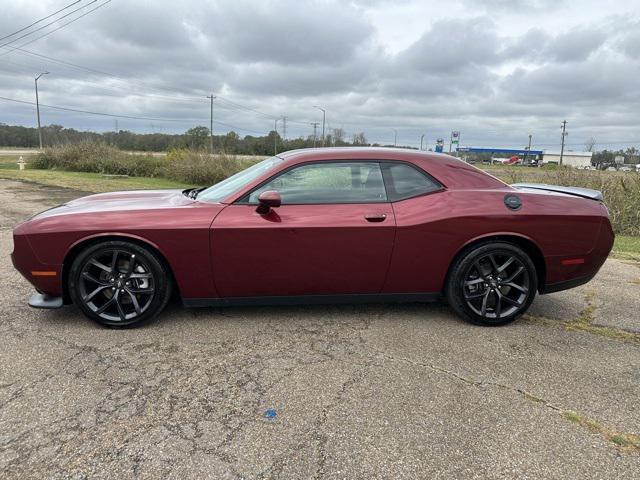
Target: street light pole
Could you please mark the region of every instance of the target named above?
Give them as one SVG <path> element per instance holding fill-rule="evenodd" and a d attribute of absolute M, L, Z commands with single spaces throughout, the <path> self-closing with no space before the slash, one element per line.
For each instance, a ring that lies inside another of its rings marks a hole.
<path fill-rule="evenodd" d="M 212 94 L 212 95 L 206 97 L 210 99 L 210 142 L 209 151 L 210 155 L 213 155 L 213 100 L 217 97 Z"/>
<path fill-rule="evenodd" d="M 277 155 L 277 139 L 278 135 L 277 128 L 277 124 L 279 120 L 277 117 L 274 121 L 274 155 Z"/>
<path fill-rule="evenodd" d="M 38 85 L 38 81 L 40 77 L 44 75 L 49 74 L 49 72 L 43 72 L 35 77 L 35 92 L 36 96 L 37 116 L 38 131 L 39 139 L 39 147 L 41 151 L 43 149 L 43 145 L 41 127 L 40 115 L 39 106 Z"/>
<path fill-rule="evenodd" d="M 394 133 L 394 147 L 398 146 L 397 145 L 397 130 L 395 129 L 393 129 Z"/>
<path fill-rule="evenodd" d="M 326 110 L 323 108 L 319 106 L 315 106 L 313 107 L 320 110 L 323 112 L 322 131 L 322 145 L 324 148 L 325 144 L 325 126 L 326 114 Z"/>
<path fill-rule="evenodd" d="M 421 136 L 420 145 L 420 150 L 423 151 L 423 142 L 425 135 L 426 134 L 422 134 Z"/>

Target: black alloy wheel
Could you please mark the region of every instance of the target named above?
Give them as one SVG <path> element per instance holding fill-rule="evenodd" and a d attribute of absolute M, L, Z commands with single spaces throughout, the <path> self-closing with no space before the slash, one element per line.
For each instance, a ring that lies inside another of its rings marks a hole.
<path fill-rule="evenodd" d="M 129 242 L 110 241 L 89 247 L 78 256 L 73 263 L 69 277 L 69 290 L 75 304 L 79 306 L 88 317 L 104 325 L 115 326 L 130 326 L 156 317 L 165 306 L 169 298 L 171 288 L 167 272 L 155 254 L 145 248 Z"/>
<path fill-rule="evenodd" d="M 535 267 L 527 254 L 520 248 L 512 244 L 495 242 L 481 245 L 468 252 L 459 259 L 451 270 L 447 287 L 447 297 L 451 305 L 462 317 L 471 322 L 482 325 L 502 325 L 513 320 L 526 311 L 534 298 L 537 288 L 537 279 Z"/>

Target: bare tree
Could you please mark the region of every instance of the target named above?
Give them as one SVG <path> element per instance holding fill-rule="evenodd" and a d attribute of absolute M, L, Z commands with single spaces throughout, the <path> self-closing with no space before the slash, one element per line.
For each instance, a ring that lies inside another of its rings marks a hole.
<path fill-rule="evenodd" d="M 596 144 L 596 138 L 594 137 L 590 137 L 585 143 L 585 150 L 588 152 L 593 152 L 593 150 Z"/>
<path fill-rule="evenodd" d="M 355 134 L 354 133 L 352 141 L 353 145 L 367 145 L 367 140 L 365 135 L 364 132 L 360 132 Z"/>
<path fill-rule="evenodd" d="M 344 129 L 340 128 L 334 128 L 333 131 L 333 138 L 334 144 L 341 143 L 345 142 L 344 141 L 345 135 L 346 135 Z"/>

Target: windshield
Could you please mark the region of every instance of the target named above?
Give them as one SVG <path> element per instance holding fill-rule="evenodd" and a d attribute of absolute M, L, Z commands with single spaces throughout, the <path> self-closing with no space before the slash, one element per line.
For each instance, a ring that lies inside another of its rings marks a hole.
<path fill-rule="evenodd" d="M 198 200 L 202 200 L 212 202 L 219 202 L 231 194 L 237 191 L 277 165 L 278 163 L 283 162 L 281 158 L 275 156 L 266 159 L 246 169 L 241 171 L 214 185 L 202 191 L 197 196 Z"/>

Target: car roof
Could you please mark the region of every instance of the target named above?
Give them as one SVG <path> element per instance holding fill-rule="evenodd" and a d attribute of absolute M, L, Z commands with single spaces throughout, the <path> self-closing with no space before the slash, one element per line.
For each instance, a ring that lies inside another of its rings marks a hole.
<path fill-rule="evenodd" d="M 375 147 L 324 147 L 292 150 L 280 153 L 276 155 L 290 165 L 312 161 L 351 160 L 378 160 L 402 161 L 415 164 L 438 180 L 448 188 L 466 189 L 473 188 L 504 188 L 506 184 L 487 173 L 459 159 L 447 154 L 432 152 L 427 152 L 403 148 Z"/>

